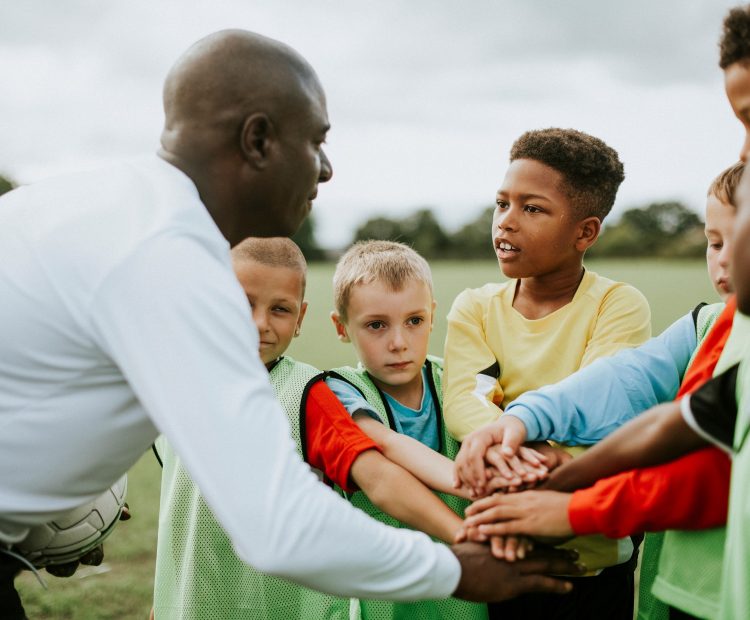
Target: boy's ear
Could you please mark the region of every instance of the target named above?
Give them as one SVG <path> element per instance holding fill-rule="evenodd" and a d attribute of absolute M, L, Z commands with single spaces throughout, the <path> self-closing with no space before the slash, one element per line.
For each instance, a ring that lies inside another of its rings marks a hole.
<path fill-rule="evenodd" d="M 430 331 L 432 331 L 434 324 L 434 320 L 435 312 L 437 305 L 437 301 L 433 298 L 432 305 L 432 309 L 430 317 Z"/>
<path fill-rule="evenodd" d="M 593 216 L 583 219 L 578 225 L 578 231 L 575 244 L 576 250 L 582 253 L 584 252 L 594 244 L 598 237 L 601 229 L 601 223 L 600 218 Z"/>
<path fill-rule="evenodd" d="M 297 320 L 296 325 L 294 336 L 295 337 L 299 336 L 300 334 L 302 323 L 304 319 L 308 305 L 308 301 L 303 301 L 300 308 L 300 312 Z"/>
<path fill-rule="evenodd" d="M 247 162 L 256 169 L 262 169 L 266 168 L 269 162 L 269 157 L 275 133 L 273 124 L 269 117 L 263 113 L 256 113 L 247 117 L 242 126 L 240 147 Z"/>
<path fill-rule="evenodd" d="M 349 336 L 348 336 L 345 324 L 343 323 L 339 314 L 337 311 L 333 311 L 330 313 L 330 317 L 334 325 L 337 335 L 338 339 L 342 342 L 346 343 L 350 342 Z"/>

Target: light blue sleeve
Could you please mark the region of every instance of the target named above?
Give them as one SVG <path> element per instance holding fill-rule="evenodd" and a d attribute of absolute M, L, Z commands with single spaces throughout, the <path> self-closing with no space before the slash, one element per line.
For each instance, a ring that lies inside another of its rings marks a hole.
<path fill-rule="evenodd" d="M 528 440 L 552 440 L 571 445 L 588 445 L 601 440 L 630 419 L 651 407 L 675 397 L 692 353 L 697 345 L 693 317 L 689 313 L 674 323 L 661 334 L 637 348 L 622 350 L 610 357 L 600 359 L 556 384 L 526 393 L 508 405 L 504 413 L 520 418 L 526 427 Z"/>
<path fill-rule="evenodd" d="M 374 408 L 370 405 L 359 391 L 355 387 L 343 380 L 332 377 L 327 377 L 325 381 L 327 385 L 352 416 L 357 412 L 365 413 L 380 422 L 380 419 Z"/>

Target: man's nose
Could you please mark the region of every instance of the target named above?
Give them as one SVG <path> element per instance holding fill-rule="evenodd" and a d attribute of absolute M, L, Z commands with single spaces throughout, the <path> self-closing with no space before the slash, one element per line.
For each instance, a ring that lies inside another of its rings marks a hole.
<path fill-rule="evenodd" d="M 328 182 L 332 177 L 333 172 L 331 163 L 323 149 L 321 149 L 320 154 L 320 167 L 319 182 L 322 183 Z"/>

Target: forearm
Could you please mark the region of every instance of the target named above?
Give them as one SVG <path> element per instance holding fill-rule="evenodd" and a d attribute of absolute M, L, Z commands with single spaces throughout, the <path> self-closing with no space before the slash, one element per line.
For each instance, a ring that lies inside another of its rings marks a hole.
<path fill-rule="evenodd" d="M 495 354 L 489 346 L 482 326 L 481 309 L 476 307 L 464 293 L 458 297 L 449 313 L 444 356 L 443 389 L 444 393 L 443 410 L 444 420 L 449 433 L 461 442 L 472 431 L 496 420 L 502 412 L 494 403 L 502 401 L 502 391 L 497 381 L 499 368 Z"/>
<path fill-rule="evenodd" d="M 441 492 L 468 498 L 468 491 L 456 489 L 453 485 L 454 473 L 453 461 L 412 438 L 389 429 L 379 422 L 374 420 L 368 416 L 358 415 L 355 419 L 362 430 L 376 442 L 387 458 L 412 474 L 431 489 Z"/>
<path fill-rule="evenodd" d="M 239 556 L 261 569 L 336 595 L 408 600 L 448 596 L 459 581 L 459 565 L 445 548 L 419 533 L 396 531 L 373 521 L 323 486 L 296 454 L 289 428 L 258 355 L 258 337 L 250 323 L 247 304 L 229 267 L 210 257 L 201 288 L 174 275 L 173 264 L 201 265 L 201 255 L 185 252 L 182 242 L 163 254 L 144 251 L 138 256 L 142 263 L 106 282 L 92 306 L 101 347 L 122 370 L 134 392 L 133 404 L 123 407 L 119 420 L 124 432 L 144 424 L 155 435 L 154 425 L 164 433 L 233 542 Z M 142 289 L 144 279 L 160 294 L 133 297 L 132 291 Z M 126 457 L 119 451 L 107 455 L 115 465 Z M 144 419 L 142 409 L 148 411 L 151 420 Z"/>
<path fill-rule="evenodd" d="M 561 443 L 588 445 L 597 442 L 646 409 L 674 398 L 688 362 L 696 343 L 695 331 L 691 316 L 687 314 L 659 335 L 636 349 L 624 350 L 608 358 L 601 359 L 556 384 L 524 394 L 507 406 L 506 413 L 517 416 L 525 424 L 528 440 L 552 439 Z"/>
<path fill-rule="evenodd" d="M 360 455 L 352 469 L 352 476 L 361 489 L 376 506 L 393 517 L 412 527 L 450 544 L 454 539 L 462 524 L 461 518 L 457 515 L 433 493 L 405 469 L 391 462 L 381 454 L 371 451 Z"/>
<path fill-rule="evenodd" d="M 560 491 L 571 491 L 588 486 L 600 479 L 627 470 L 655 465 L 672 460 L 704 445 L 705 441 L 701 438 L 684 422 L 679 409 L 679 403 L 671 402 L 654 408 L 632 420 L 580 456 L 554 471 L 544 487 Z"/>
<path fill-rule="evenodd" d="M 594 486 L 573 493 L 568 510 L 568 517 L 575 533 L 579 535 L 601 533 L 611 537 L 621 537 L 645 531 L 660 531 L 668 529 L 703 529 L 721 526 L 726 523 L 731 462 L 727 455 L 717 448 L 709 447 L 694 452 L 664 465 L 626 472 L 597 482 Z"/>

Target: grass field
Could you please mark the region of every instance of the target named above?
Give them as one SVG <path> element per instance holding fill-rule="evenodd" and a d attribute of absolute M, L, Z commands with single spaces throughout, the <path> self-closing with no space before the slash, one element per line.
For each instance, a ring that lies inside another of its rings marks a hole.
<path fill-rule="evenodd" d="M 148 452 L 130 472 L 128 500 L 133 514 L 132 520 L 120 525 L 105 546 L 105 563 L 99 568 L 84 567 L 69 579 L 55 578 L 43 572 L 50 590 L 43 590 L 30 573 L 22 575 L 17 582 L 31 620 L 75 618 L 79 620 L 148 618 L 152 594 L 160 470 L 154 458 Z M 691 310 L 698 301 L 718 301 L 705 274 L 705 262 L 637 261 L 591 261 L 588 267 L 602 275 L 634 284 L 645 294 L 651 306 L 654 333 L 659 333 L 675 319 Z M 322 367 L 328 367 L 355 362 L 349 346 L 337 342 L 328 317 L 331 307 L 331 265 L 314 265 L 309 272 L 307 296 L 310 305 L 301 336 L 292 346 L 290 355 Z M 440 355 L 445 331 L 445 316 L 455 295 L 466 287 L 475 287 L 498 278 L 498 269 L 495 263 L 451 263 L 433 264 L 438 307 L 431 352 Z"/>

